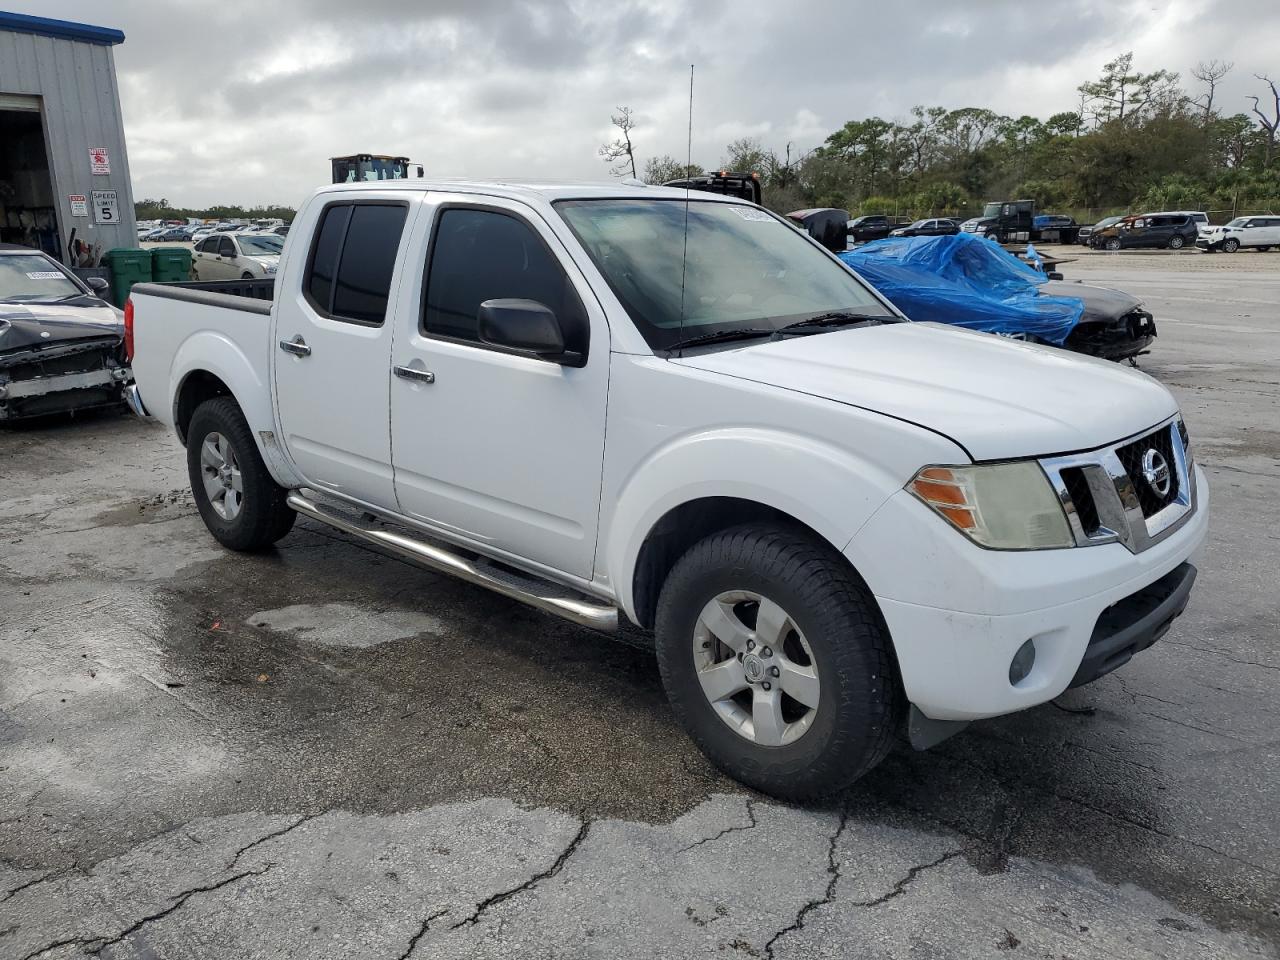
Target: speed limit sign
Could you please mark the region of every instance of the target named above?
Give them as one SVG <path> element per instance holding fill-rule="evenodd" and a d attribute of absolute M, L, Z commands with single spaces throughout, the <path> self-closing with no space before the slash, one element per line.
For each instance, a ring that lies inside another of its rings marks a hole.
<path fill-rule="evenodd" d="M 98 224 L 114 224 L 119 223 L 119 215 L 116 191 L 96 191 L 92 192 L 95 220 Z"/>

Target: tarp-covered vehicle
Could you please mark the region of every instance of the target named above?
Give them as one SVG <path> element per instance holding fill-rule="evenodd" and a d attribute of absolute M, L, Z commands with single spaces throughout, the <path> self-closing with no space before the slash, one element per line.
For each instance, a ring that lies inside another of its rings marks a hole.
<path fill-rule="evenodd" d="M 0 421 L 116 404 L 122 402 L 124 386 L 132 380 L 130 368 L 125 358 L 123 313 L 99 298 L 97 288 L 84 283 L 40 250 L 0 243 Z"/>
<path fill-rule="evenodd" d="M 964 233 L 955 236 L 889 238 L 838 255 L 912 320 L 940 322 L 1029 341 L 1053 345 L 1112 360 L 1131 359 L 1146 351 L 1156 335 L 1155 321 L 1138 299 L 1116 290 L 1051 279 L 987 239 Z"/>

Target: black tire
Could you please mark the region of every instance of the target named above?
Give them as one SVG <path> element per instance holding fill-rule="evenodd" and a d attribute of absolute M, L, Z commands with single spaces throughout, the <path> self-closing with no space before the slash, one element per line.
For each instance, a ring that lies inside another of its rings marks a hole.
<path fill-rule="evenodd" d="M 1110 251 L 1117 251 L 1121 249 L 1121 241 L 1117 237 L 1106 238 L 1103 245 L 1105 250 Z"/>
<path fill-rule="evenodd" d="M 1264 253 L 1270 250 L 1272 248 L 1269 246 L 1261 246 L 1257 248 L 1257 252 Z"/>
<path fill-rule="evenodd" d="M 247 271 L 242 274 L 241 280 L 250 280 L 254 279 L 254 275 Z"/>
<path fill-rule="evenodd" d="M 673 712 L 692 740 L 717 767 L 741 782 L 773 796 L 793 800 L 815 798 L 847 786 L 875 767 L 890 750 L 902 722 L 904 701 L 888 630 L 868 589 L 836 551 L 803 532 L 785 526 L 749 524 L 714 534 L 695 545 L 678 561 L 662 587 L 655 625 L 659 666 Z M 695 630 L 704 607 L 720 594 L 739 590 L 757 593 L 782 606 L 807 642 L 821 689 L 808 728 L 794 741 L 777 746 L 762 746 L 730 726 L 703 692 L 695 659 Z"/>
<path fill-rule="evenodd" d="M 1169 249 L 1178 250 L 1184 246 L 1185 242 L 1183 237 L 1175 235 L 1176 236 L 1171 237 L 1167 245 Z"/>
<path fill-rule="evenodd" d="M 223 545 L 232 550 L 244 552 L 260 551 L 270 546 L 287 534 L 295 523 L 296 513 L 286 504 L 287 490 L 277 485 L 265 466 L 244 416 L 235 400 L 229 397 L 217 397 L 201 404 L 194 413 L 187 429 L 187 464 L 193 496 L 200 514 L 211 534 Z M 202 463 L 202 448 L 206 438 L 212 434 L 222 435 L 230 445 L 240 472 L 242 490 L 237 513 L 230 519 L 221 516 L 210 497 L 205 485 L 205 467 Z"/>
<path fill-rule="evenodd" d="M 1240 245 L 1238 240 L 1234 238 L 1228 238 L 1222 242 L 1222 251 L 1229 253 L 1235 253 L 1239 249 Z"/>

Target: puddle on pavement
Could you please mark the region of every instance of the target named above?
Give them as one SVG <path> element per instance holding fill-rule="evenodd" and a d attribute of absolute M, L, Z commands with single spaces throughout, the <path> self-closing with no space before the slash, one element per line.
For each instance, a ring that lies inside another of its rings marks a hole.
<path fill-rule="evenodd" d="M 322 604 L 299 604 L 253 613 L 245 620 L 248 625 L 293 635 L 305 642 L 324 646 L 366 648 L 423 634 L 437 634 L 443 627 L 436 617 L 414 611 L 396 610 L 373 610 L 351 603 L 326 603 Z"/>

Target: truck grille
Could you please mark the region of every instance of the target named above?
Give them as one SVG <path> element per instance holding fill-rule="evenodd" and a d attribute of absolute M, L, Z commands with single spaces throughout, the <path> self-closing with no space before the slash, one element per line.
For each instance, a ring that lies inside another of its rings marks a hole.
<path fill-rule="evenodd" d="M 1151 517 L 1176 500 L 1180 491 L 1178 473 L 1174 468 L 1175 461 L 1172 443 L 1172 432 L 1167 428 L 1164 428 L 1126 445 L 1116 448 L 1116 454 L 1130 479 L 1145 517 Z M 1150 450 L 1155 452 L 1168 471 L 1168 490 L 1163 495 L 1145 476 L 1144 459 Z"/>
<path fill-rule="evenodd" d="M 1060 499 L 1077 545 L 1083 546 L 1119 542 L 1137 554 L 1169 534 L 1195 511 L 1194 475 L 1185 425 L 1179 419 L 1166 423 L 1135 440 L 1083 453 L 1040 460 Z"/>

